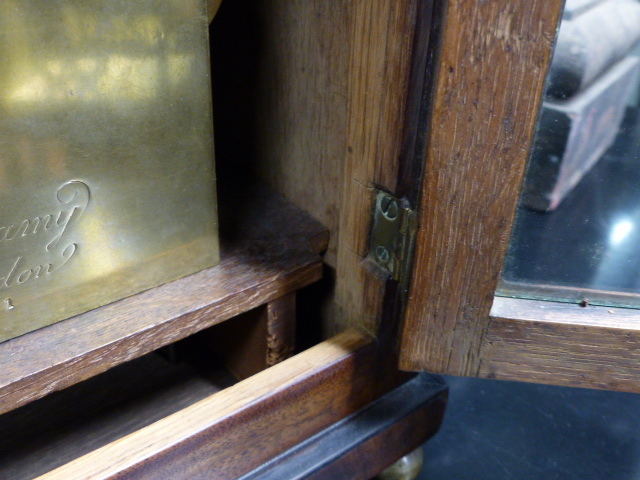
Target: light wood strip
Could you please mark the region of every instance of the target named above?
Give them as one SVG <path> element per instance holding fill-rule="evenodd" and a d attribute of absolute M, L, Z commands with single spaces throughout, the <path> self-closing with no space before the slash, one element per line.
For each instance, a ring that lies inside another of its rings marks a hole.
<path fill-rule="evenodd" d="M 243 474 L 339 419 L 357 410 L 381 393 L 374 379 L 379 370 L 375 360 L 375 349 L 369 337 L 350 329 L 344 333 L 160 421 L 43 476 L 41 480 L 108 479 L 121 475 L 132 479 L 185 478 L 231 479 Z"/>
<path fill-rule="evenodd" d="M 5 480 L 28 480 L 48 472 L 185 408 L 235 383 L 230 374 L 220 367 L 212 368 L 210 360 L 206 379 L 186 363 L 169 363 L 156 354 L 152 353 L 126 363 L 97 376 L 25 406 L 0 416 L 0 479 Z"/>
<path fill-rule="evenodd" d="M 447 388 L 443 381 L 423 373 L 408 381 L 393 391 L 378 399 L 345 420 L 332 426 L 246 475 L 240 480 L 322 480 L 333 479 L 370 480 L 399 458 L 418 448 L 439 429 L 446 402 Z"/>
<path fill-rule="evenodd" d="M 350 206 L 341 219 L 341 241 L 356 254 L 365 258 L 368 250 L 368 237 L 372 211 L 372 189 L 374 185 L 380 185 L 390 190 L 395 190 L 403 130 L 413 42 L 413 33 L 416 14 L 416 1 L 369 0 L 353 2 L 351 52 L 349 72 L 349 103 L 346 158 L 345 162 L 343 204 Z"/>

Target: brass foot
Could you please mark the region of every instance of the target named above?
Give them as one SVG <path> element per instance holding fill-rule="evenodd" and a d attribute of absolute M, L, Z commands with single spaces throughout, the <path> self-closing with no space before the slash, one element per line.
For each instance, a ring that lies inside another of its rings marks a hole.
<path fill-rule="evenodd" d="M 401 458 L 378 475 L 377 480 L 415 480 L 421 472 L 424 458 L 422 447 L 420 447 Z"/>

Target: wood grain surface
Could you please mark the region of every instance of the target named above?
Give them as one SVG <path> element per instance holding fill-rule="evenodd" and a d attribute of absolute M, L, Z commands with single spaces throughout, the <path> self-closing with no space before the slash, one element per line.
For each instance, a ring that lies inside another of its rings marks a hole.
<path fill-rule="evenodd" d="M 222 259 L 220 265 L 122 300 L 0 344 L 0 412 L 4 412 L 89 377 L 261 305 L 277 299 L 319 279 L 322 273 L 321 259 L 310 247 L 323 247 L 317 239 L 327 238 L 325 229 L 305 214 L 274 194 L 263 192 L 253 199 L 245 198 L 220 206 L 221 230 Z"/>
<path fill-rule="evenodd" d="M 233 479 L 257 467 L 273 456 L 282 452 L 340 419 L 358 410 L 378 396 L 398 386 L 383 376 L 375 345 L 368 336 L 350 330 L 302 353 L 135 433 L 95 451 L 40 478 L 49 480 L 60 479 L 68 480 L 102 478 L 156 479 L 161 478 L 184 479 L 204 478 L 215 479 Z"/>
<path fill-rule="evenodd" d="M 440 58 L 428 137 L 415 264 L 402 340 L 400 364 L 403 369 L 414 370 L 425 369 L 459 375 L 474 375 L 478 373 L 480 348 L 489 320 L 489 312 L 507 244 L 533 132 L 562 2 L 497 0 L 490 2 L 458 0 L 448 3 L 443 20 Z"/>
<path fill-rule="evenodd" d="M 330 335 L 358 322 L 374 332 L 379 322 L 386 277 L 366 261 L 375 185 L 394 192 L 399 182 L 400 159 L 410 147 L 406 136 L 407 108 L 412 82 L 412 68 L 422 64 L 415 61 L 416 24 L 421 5 L 433 2 L 420 0 L 368 0 L 323 2 L 317 1 L 262 0 L 255 3 L 224 2 L 212 26 L 212 44 L 217 150 L 245 164 L 234 175 L 243 178 L 253 169 L 259 177 L 326 225 L 331 234 L 324 261 L 336 274 L 335 300 L 328 300 L 325 311 L 324 332 Z M 429 20 L 427 15 L 420 38 L 428 38 Z"/>
<path fill-rule="evenodd" d="M 255 2 L 234 2 L 238 5 L 225 5 L 231 23 L 224 28 L 239 30 L 236 22 L 244 23 L 244 17 L 251 16 L 257 27 L 245 33 L 259 57 L 249 68 L 254 80 L 251 86 L 254 92 L 245 92 L 244 99 L 251 95 L 255 100 L 252 110 L 255 134 L 252 140 L 256 154 L 255 164 L 259 177 L 327 226 L 332 236 L 324 260 L 335 269 L 338 240 L 338 225 L 342 207 L 340 203 L 347 106 L 348 27 L 350 2 L 345 0 L 292 2 L 288 0 L 263 0 Z M 228 44 L 223 48 L 234 48 Z"/>
<path fill-rule="evenodd" d="M 344 152 L 343 183 L 339 235 L 336 300 L 338 326 L 359 323 L 370 331 L 375 333 L 380 321 L 381 303 L 384 293 L 386 277 L 384 273 L 375 271 L 376 266 L 364 262 L 369 250 L 369 237 L 375 200 L 375 186 L 395 191 L 398 179 L 399 159 L 403 148 L 405 112 L 408 96 L 418 1 L 359 0 L 351 3 L 349 37 L 350 55 L 348 73 L 348 106 L 346 138 L 346 148 Z"/>
<path fill-rule="evenodd" d="M 296 326 L 296 296 L 294 292 L 267 304 L 267 325 L 266 348 L 266 365 L 270 367 L 279 363 L 287 359 L 293 355 L 295 348 Z"/>
<path fill-rule="evenodd" d="M 288 358 L 294 353 L 296 325 L 296 293 L 291 293 L 252 310 L 235 317 L 231 321 L 223 322 L 196 334 L 185 340 L 179 351 L 194 364 L 205 368 L 214 359 L 219 361 L 238 379 L 245 379 Z"/>
<path fill-rule="evenodd" d="M 588 306 L 584 307 L 574 304 L 497 297 L 491 311 L 491 320 L 482 348 L 479 375 L 483 377 L 635 392 L 640 392 L 640 313 L 633 309 Z"/>
<path fill-rule="evenodd" d="M 352 2 L 340 0 L 330 2 L 314 0 L 292 2 L 288 0 L 261 0 L 250 2 L 224 1 L 211 27 L 216 157 L 219 178 L 228 181 L 227 170 L 242 183 L 251 175 L 256 175 L 262 182 L 270 185 L 325 225 L 330 233 L 330 240 L 324 255 L 328 278 L 335 278 L 340 217 L 347 208 L 341 204 L 346 137 L 346 114 L 348 106 L 349 14 Z M 322 318 L 320 335 L 327 338 L 335 333 L 333 290 L 327 279 L 327 290 L 331 290 L 317 310 Z"/>

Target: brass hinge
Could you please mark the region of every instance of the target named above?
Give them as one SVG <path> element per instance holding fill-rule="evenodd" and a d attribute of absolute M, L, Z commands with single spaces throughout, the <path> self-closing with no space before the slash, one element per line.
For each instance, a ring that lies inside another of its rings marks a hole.
<path fill-rule="evenodd" d="M 409 202 L 405 199 L 399 199 L 388 193 L 381 191 L 377 194 L 371 235 L 370 256 L 374 262 L 387 271 L 394 279 L 398 281 L 406 288 L 408 284 L 411 270 L 417 225 L 417 216 L 415 211 L 410 208 Z"/>

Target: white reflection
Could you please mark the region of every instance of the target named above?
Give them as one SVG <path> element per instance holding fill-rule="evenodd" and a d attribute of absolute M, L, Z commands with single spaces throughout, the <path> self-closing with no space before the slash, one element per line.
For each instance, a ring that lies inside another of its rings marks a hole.
<path fill-rule="evenodd" d="M 43 102 L 49 95 L 49 86 L 46 80 L 41 76 L 35 75 L 18 87 L 8 96 L 10 100 L 18 102 Z"/>
<path fill-rule="evenodd" d="M 63 70 L 63 62 L 62 62 L 58 60 L 52 60 L 47 62 L 47 68 L 51 74 L 56 76 L 61 74 Z"/>
<path fill-rule="evenodd" d="M 0 101 L 5 100 L 7 108 L 18 109 L 34 107 L 59 107 L 61 102 L 77 106 L 79 102 L 118 103 L 136 101 L 147 101 L 166 95 L 162 90 L 175 86 L 180 87 L 191 78 L 194 54 L 182 39 L 183 35 L 175 30 L 169 35 L 164 34 L 169 13 L 147 12 L 150 8 L 143 2 L 126 8 L 100 7 L 100 2 L 90 2 L 84 7 L 81 2 L 64 1 L 51 7 L 55 20 L 46 24 L 31 18 L 29 7 L 18 1 L 0 0 L 0 24 L 12 26 L 0 32 L 0 43 L 4 62 L 0 74 Z M 176 6 L 183 2 L 167 2 Z"/>
<path fill-rule="evenodd" d="M 46 70 L 39 70 L 35 67 L 16 77 L 15 88 L 8 90 L 5 94 L 11 105 L 19 103 L 40 103 L 55 100 L 69 100 L 69 94 L 86 101 L 94 101 L 97 96 L 103 101 L 148 100 L 158 97 L 164 81 L 168 81 L 171 87 L 178 88 L 193 75 L 193 69 L 197 62 L 196 54 L 189 54 L 171 54 L 165 59 L 150 55 L 136 57 L 121 55 L 110 55 L 100 63 L 96 58 L 86 57 L 78 59 L 58 59 L 46 61 Z"/>
<path fill-rule="evenodd" d="M 628 220 L 623 220 L 617 222 L 613 227 L 610 234 L 609 241 L 612 246 L 618 245 L 627 238 L 629 234 L 633 231 L 633 223 Z"/>
<path fill-rule="evenodd" d="M 127 251 L 125 244 L 118 244 L 117 239 L 113 238 L 105 233 L 111 231 L 102 219 L 109 218 L 108 212 L 103 212 L 95 206 L 93 214 L 82 218 L 83 223 L 81 233 L 81 239 L 80 244 L 86 247 L 84 253 L 83 274 L 87 279 L 99 278 L 116 271 L 126 265 L 127 260 L 122 253 Z"/>
<path fill-rule="evenodd" d="M 160 84 L 159 59 L 153 56 L 137 58 L 121 55 L 110 55 L 106 64 L 105 73 L 98 78 L 98 90 L 100 94 L 105 95 L 109 98 L 135 100 L 152 99 L 157 97 Z"/>
<path fill-rule="evenodd" d="M 98 64 L 97 60 L 94 58 L 82 58 L 77 61 L 77 66 L 79 70 L 88 73 L 95 71 L 96 68 Z"/>

